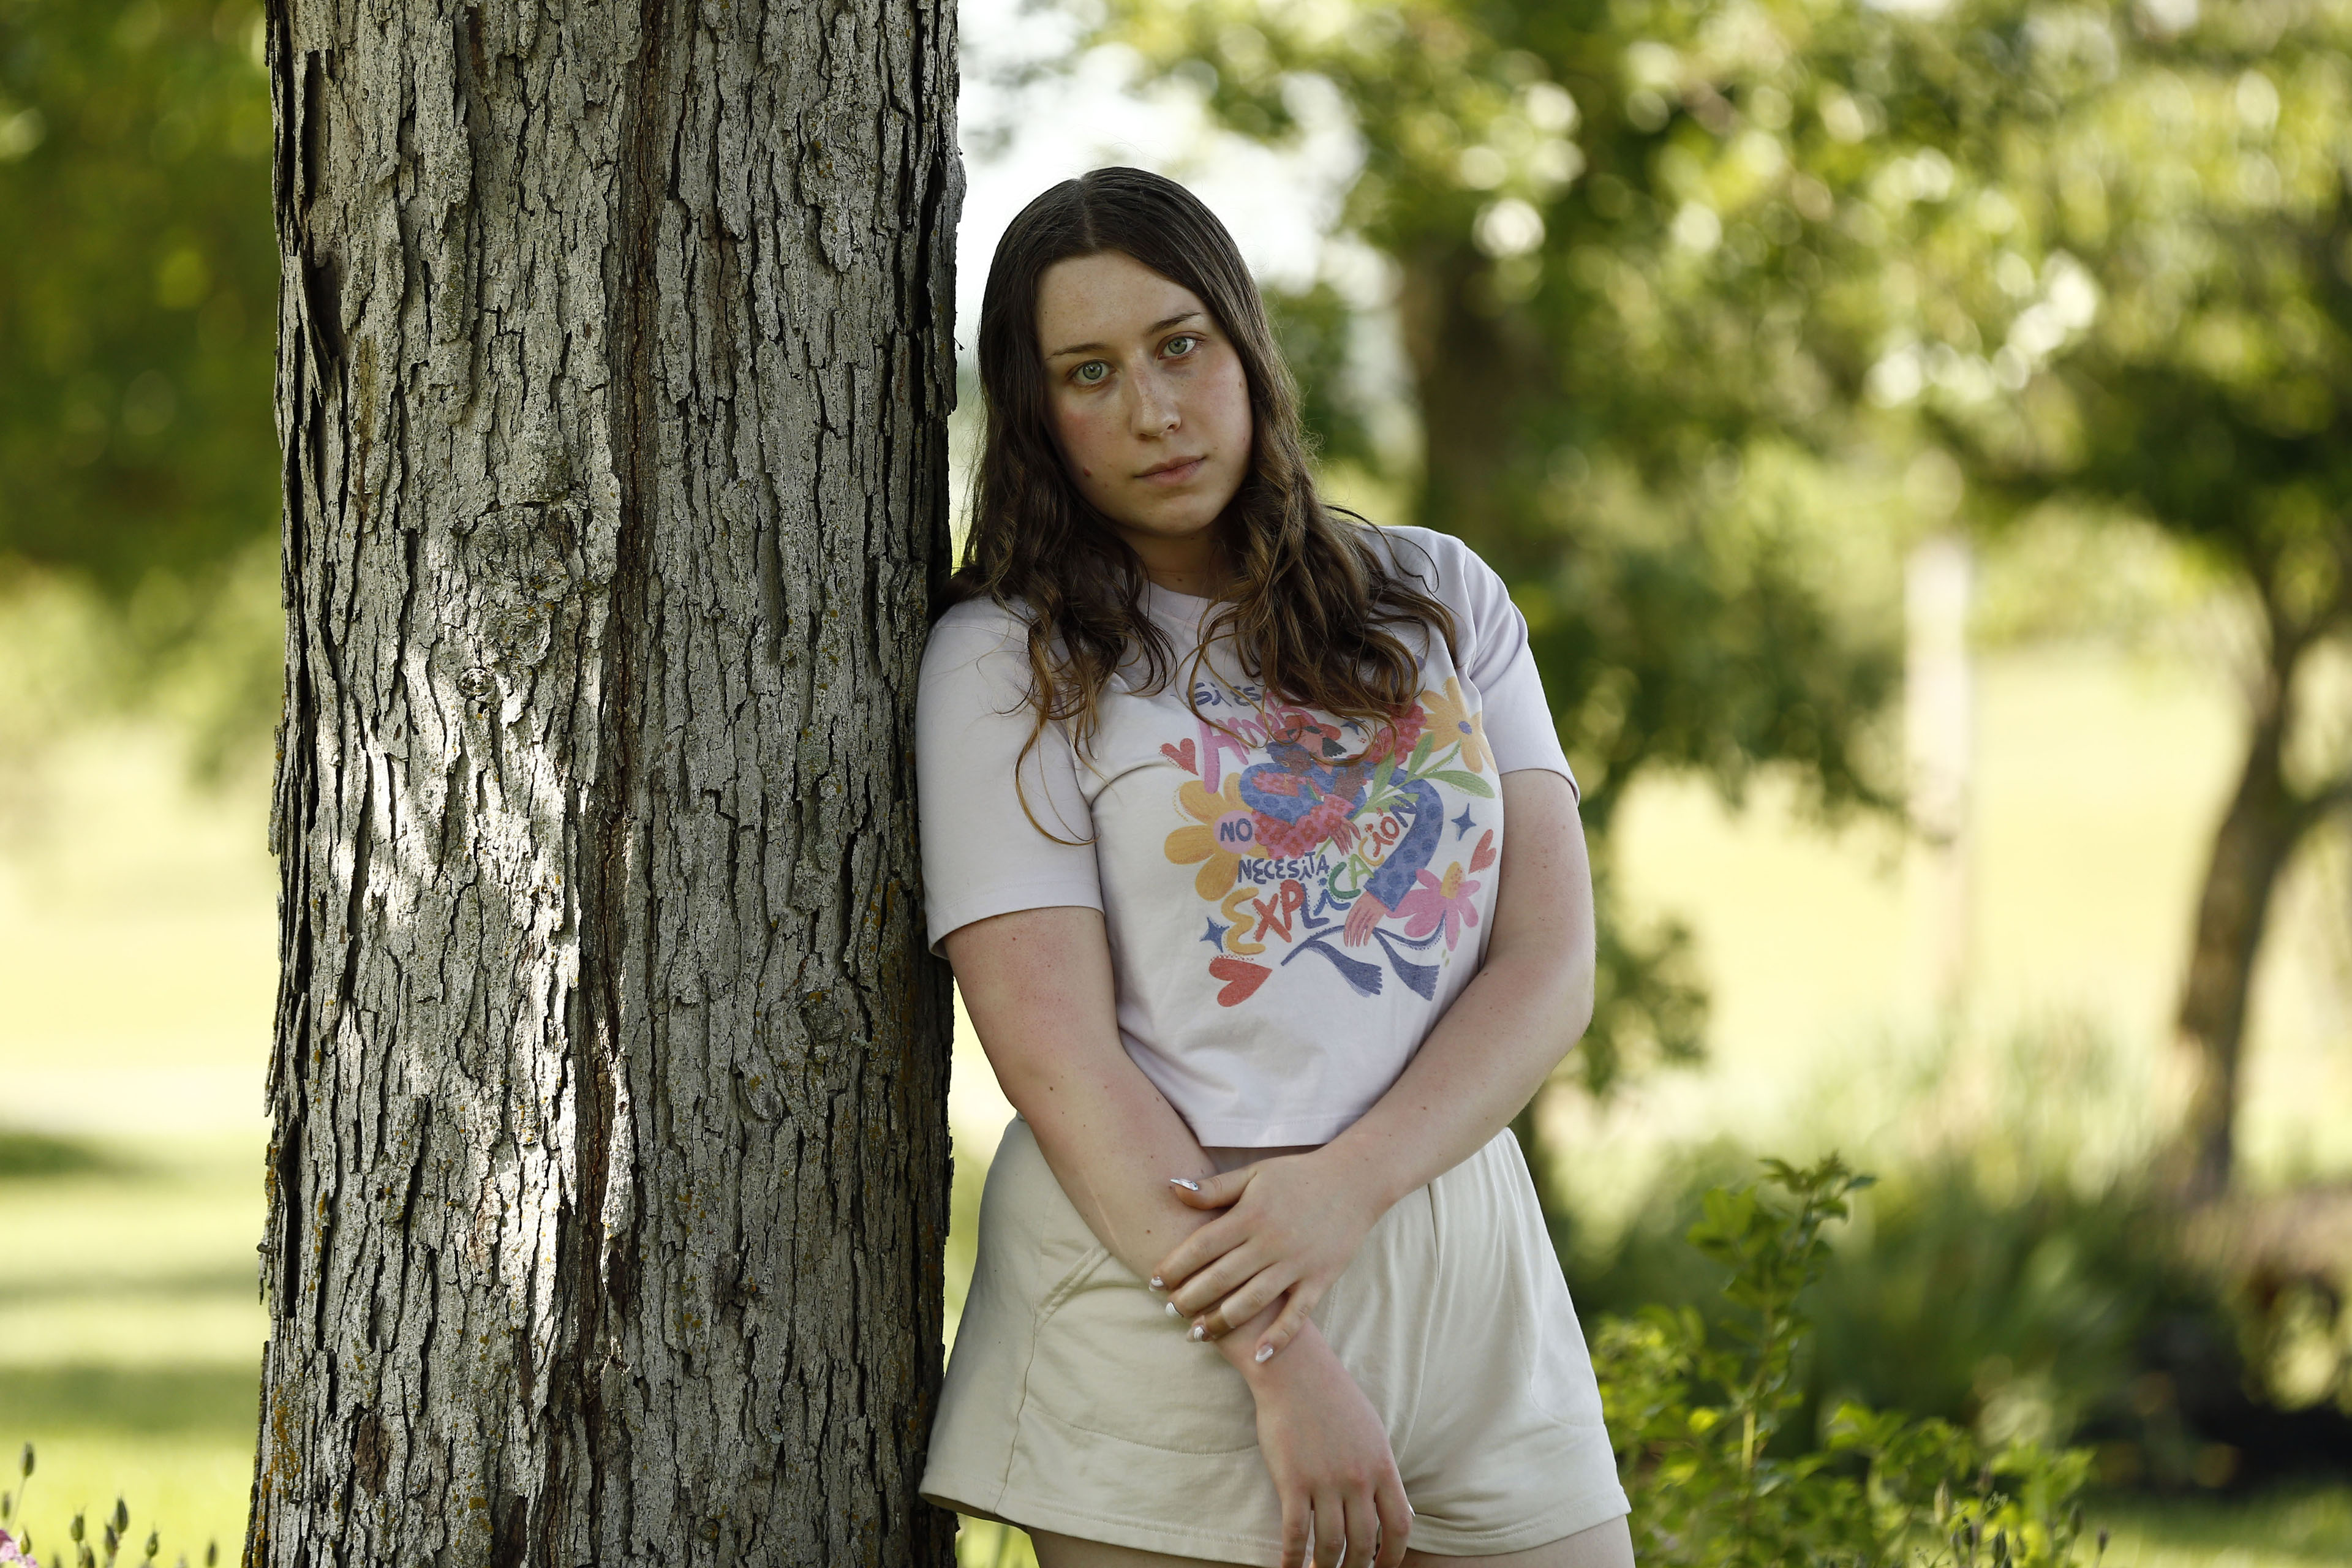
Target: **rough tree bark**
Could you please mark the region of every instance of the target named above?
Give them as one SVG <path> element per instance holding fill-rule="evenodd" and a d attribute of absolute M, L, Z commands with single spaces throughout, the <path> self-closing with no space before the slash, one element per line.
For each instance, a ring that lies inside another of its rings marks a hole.
<path fill-rule="evenodd" d="M 952 396 L 953 24 L 949 0 L 781 2 L 269 0 L 282 287 L 279 372 L 289 683 L 271 837 L 281 861 L 282 981 L 269 1089 L 275 1119 L 263 1276 L 270 1314 L 247 1564 L 943 1563 L 952 1522 L 914 1498 L 940 1364 L 948 981 L 921 946 L 909 736 L 928 598 L 946 563 L 944 417 Z"/>

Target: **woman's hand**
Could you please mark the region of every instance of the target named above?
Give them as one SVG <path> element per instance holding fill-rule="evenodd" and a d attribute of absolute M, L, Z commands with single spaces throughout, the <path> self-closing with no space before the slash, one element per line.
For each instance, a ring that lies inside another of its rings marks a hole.
<path fill-rule="evenodd" d="M 1318 1333 L 1277 1364 L 1251 1369 L 1260 1447 L 1276 1486 L 1283 1511 L 1283 1568 L 1305 1568 L 1311 1526 L 1316 1568 L 1398 1568 L 1404 1557 L 1412 1518 L 1386 1432 L 1373 1406 Z"/>
<path fill-rule="evenodd" d="M 1291 1342 L 1317 1304 L 1352 1259 L 1390 1200 L 1343 1154 L 1328 1146 L 1304 1154 L 1274 1157 L 1194 1183 L 1171 1182 L 1180 1198 L 1193 1208 L 1228 1211 L 1183 1240 L 1160 1263 L 1152 1279 L 1205 1338 L 1217 1338 L 1254 1319 L 1287 1293 L 1287 1301 L 1254 1349 L 1256 1361 L 1268 1361 Z"/>

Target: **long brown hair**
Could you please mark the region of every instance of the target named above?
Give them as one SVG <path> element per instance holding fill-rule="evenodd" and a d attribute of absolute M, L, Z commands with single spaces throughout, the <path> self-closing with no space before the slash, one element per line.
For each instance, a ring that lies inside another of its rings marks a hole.
<path fill-rule="evenodd" d="M 1141 659 L 1143 689 L 1159 690 L 1177 673 L 1171 643 L 1141 607 L 1149 577 L 1133 547 L 1076 490 L 1054 436 L 1037 328 L 1038 287 L 1047 268 L 1064 259 L 1119 251 L 1196 295 L 1238 352 L 1247 382 L 1255 432 L 1251 466 L 1218 525 L 1234 576 L 1225 597 L 1202 624 L 1201 649 L 1229 639 L 1244 676 L 1279 698 L 1349 719 L 1394 721 L 1414 704 L 1420 659 L 1392 627 L 1417 624 L 1454 644 L 1454 623 L 1444 605 L 1376 549 L 1370 523 L 1321 503 L 1313 484 L 1295 383 L 1276 346 L 1258 289 L 1223 224 L 1184 186 L 1143 170 L 1111 166 L 1058 184 L 1036 198 L 1013 220 L 997 247 L 986 284 L 977 346 L 986 423 L 971 526 L 949 602 L 986 596 L 1024 617 L 1036 727 L 1061 721 L 1081 748 L 1093 737 L 1102 687 L 1130 655 Z"/>

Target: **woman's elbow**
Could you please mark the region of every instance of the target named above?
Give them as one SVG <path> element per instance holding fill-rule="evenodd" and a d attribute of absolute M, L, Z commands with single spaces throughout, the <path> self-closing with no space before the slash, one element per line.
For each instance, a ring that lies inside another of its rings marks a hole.
<path fill-rule="evenodd" d="M 1589 968 L 1577 980 L 1560 1011 L 1560 1022 L 1563 1037 L 1562 1049 L 1563 1057 L 1581 1041 L 1592 1023 L 1596 1003 L 1596 990 L 1594 975 Z"/>
<path fill-rule="evenodd" d="M 1596 978 L 1593 966 L 1589 963 L 1575 966 L 1567 977 L 1554 1012 L 1558 1035 L 1559 1057 L 1563 1058 L 1581 1041 L 1592 1023 L 1596 1003 Z"/>
<path fill-rule="evenodd" d="M 1523 971 L 1528 986 L 1527 1004 L 1539 1037 L 1545 1041 L 1555 1063 L 1571 1051 L 1589 1029 L 1596 1006 L 1596 973 L 1592 956 L 1589 950 L 1585 953 L 1528 952 Z"/>

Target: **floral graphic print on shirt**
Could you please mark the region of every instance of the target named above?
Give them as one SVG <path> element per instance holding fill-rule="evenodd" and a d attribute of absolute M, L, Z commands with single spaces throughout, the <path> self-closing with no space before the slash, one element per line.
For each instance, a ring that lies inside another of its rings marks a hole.
<path fill-rule="evenodd" d="M 1243 1005 L 1279 969 L 1303 958 L 1329 963 L 1359 995 L 1378 995 L 1391 977 L 1429 1000 L 1465 932 L 1477 927 L 1480 878 L 1496 860 L 1495 822 L 1496 795 L 1480 710 L 1473 707 L 1452 675 L 1396 721 L 1374 726 L 1328 720 L 1246 686 L 1233 690 L 1203 681 L 1192 693 L 1201 717 L 1196 736 L 1160 747 L 1167 759 L 1192 775 L 1176 792 L 1181 824 L 1165 840 L 1169 861 L 1198 867 L 1193 887 L 1203 902 L 1203 963 L 1222 1006 Z"/>

